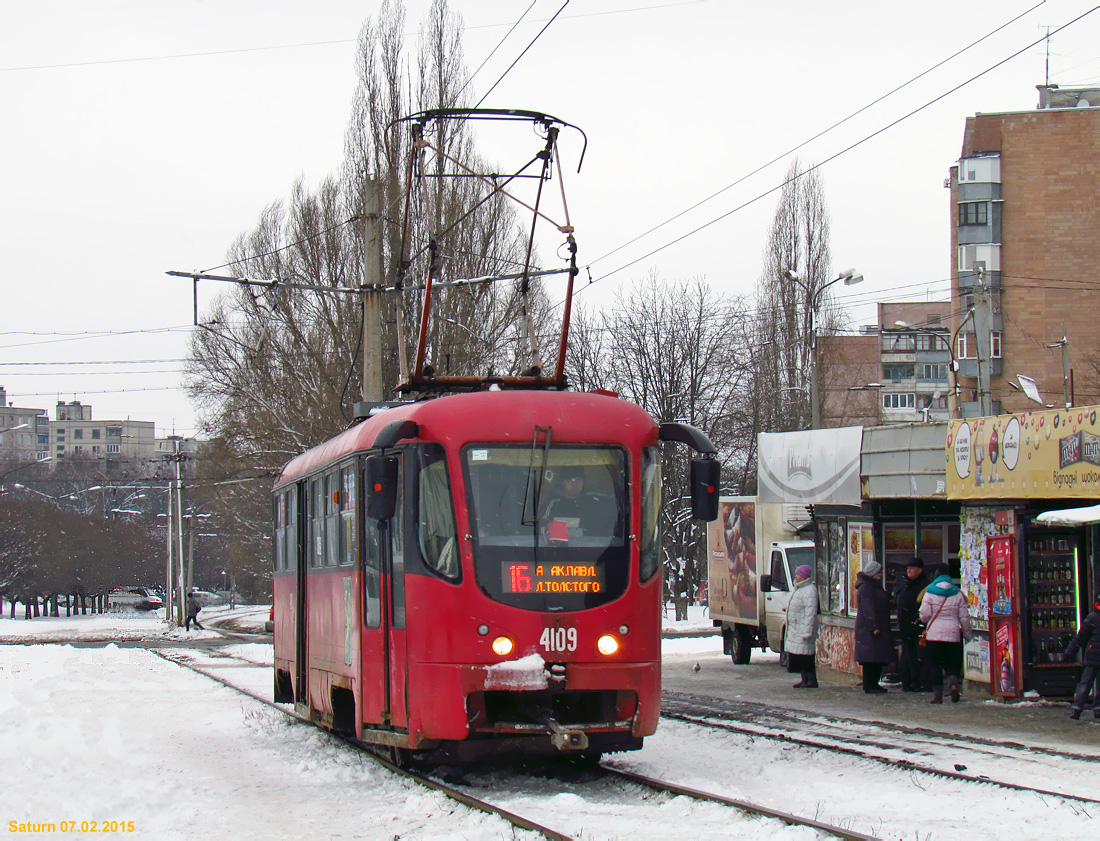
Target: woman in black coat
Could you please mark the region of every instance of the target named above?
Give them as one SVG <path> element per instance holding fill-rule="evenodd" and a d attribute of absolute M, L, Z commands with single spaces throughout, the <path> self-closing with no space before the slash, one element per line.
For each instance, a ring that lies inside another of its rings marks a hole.
<path fill-rule="evenodd" d="M 863 690 L 869 694 L 884 694 L 887 690 L 878 683 L 884 667 L 894 657 L 894 648 L 890 628 L 890 614 L 887 594 L 881 584 L 881 564 L 872 560 L 857 577 L 857 613 L 855 627 L 855 658 L 863 667 Z"/>

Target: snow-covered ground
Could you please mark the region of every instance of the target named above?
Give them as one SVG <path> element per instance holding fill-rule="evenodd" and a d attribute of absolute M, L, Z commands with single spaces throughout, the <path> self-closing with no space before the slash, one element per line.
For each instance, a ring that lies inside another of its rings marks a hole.
<path fill-rule="evenodd" d="M 63 636 L 78 640 L 116 640 L 102 645 L 0 645 L 0 742 L 6 749 L 6 762 L 0 765 L 0 822 L 14 835 L 20 824 L 54 824 L 55 830 L 39 837 L 59 837 L 61 822 L 133 822 L 132 838 L 269 838 L 298 837 L 486 839 L 518 836 L 504 822 L 472 811 L 386 772 L 368 759 L 307 727 L 288 724 L 285 716 L 131 644 L 136 638 L 170 640 L 177 655 L 185 638 L 207 640 L 216 634 L 171 630 L 154 614 L 112 614 L 54 619 L 0 620 L 0 642 L 49 640 Z M 1034 795 L 924 776 L 859 759 L 666 721 L 642 751 L 612 758 L 614 764 L 692 787 L 749 800 L 891 839 L 1050 839 L 1091 837 L 1095 830 L 1090 810 Z M 228 681 L 262 695 L 271 693 L 270 645 L 244 642 L 190 652 L 193 659 Z M 545 810 L 546 822 L 586 839 L 663 837 L 653 827 L 620 815 L 598 825 L 571 826 L 566 818 L 585 791 L 582 786 L 536 802 L 509 801 L 517 811 Z M 700 660 L 708 670 L 722 661 L 719 636 L 666 638 L 663 647 L 668 665 Z M 726 837 L 768 837 L 766 828 L 726 825 Z M 709 628 L 705 614 L 697 608 L 680 630 Z M 686 828 L 698 806 L 672 803 L 669 808 L 682 810 Z M 1042 784 L 1057 789 L 1057 774 L 1045 769 Z M 266 609 L 256 606 L 250 612 L 261 625 Z M 248 661 L 235 664 L 218 653 Z M 809 839 L 813 833 L 784 835 Z"/>

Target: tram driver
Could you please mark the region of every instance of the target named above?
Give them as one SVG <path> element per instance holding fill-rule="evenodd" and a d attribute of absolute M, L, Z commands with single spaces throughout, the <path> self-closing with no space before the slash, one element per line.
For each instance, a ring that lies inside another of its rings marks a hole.
<path fill-rule="evenodd" d="M 545 507 L 542 519 L 547 535 L 552 542 L 568 542 L 570 537 L 579 535 L 609 537 L 614 534 L 618 514 L 615 500 L 610 496 L 585 490 L 585 468 L 579 465 L 569 465 L 559 468 L 557 482 Z"/>

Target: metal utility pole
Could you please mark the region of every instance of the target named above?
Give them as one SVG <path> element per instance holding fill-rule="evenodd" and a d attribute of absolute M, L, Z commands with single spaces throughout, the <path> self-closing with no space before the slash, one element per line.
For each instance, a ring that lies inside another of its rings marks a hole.
<path fill-rule="evenodd" d="M 174 599 L 173 572 L 173 487 L 170 481 L 167 491 L 166 526 L 167 541 L 166 550 L 166 581 L 164 601 L 165 605 L 165 622 L 172 623 Z"/>
<path fill-rule="evenodd" d="M 382 309 L 382 229 L 379 208 L 379 181 L 371 177 L 367 182 L 363 216 L 363 268 L 362 291 L 363 313 L 362 335 L 363 355 L 363 383 L 362 398 L 364 402 L 380 402 L 384 399 L 382 379 L 382 340 L 381 331 Z"/>

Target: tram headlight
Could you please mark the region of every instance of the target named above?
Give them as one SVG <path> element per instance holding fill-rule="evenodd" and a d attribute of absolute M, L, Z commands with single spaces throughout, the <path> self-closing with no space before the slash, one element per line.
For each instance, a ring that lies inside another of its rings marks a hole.
<path fill-rule="evenodd" d="M 492 643 L 492 650 L 498 655 L 505 656 L 511 653 L 514 648 L 514 643 L 509 637 L 501 636 L 494 639 Z"/>
<path fill-rule="evenodd" d="M 598 639 L 597 644 L 597 648 L 601 654 L 608 656 L 615 654 L 619 648 L 619 643 L 616 637 L 610 634 L 605 634 Z"/>

